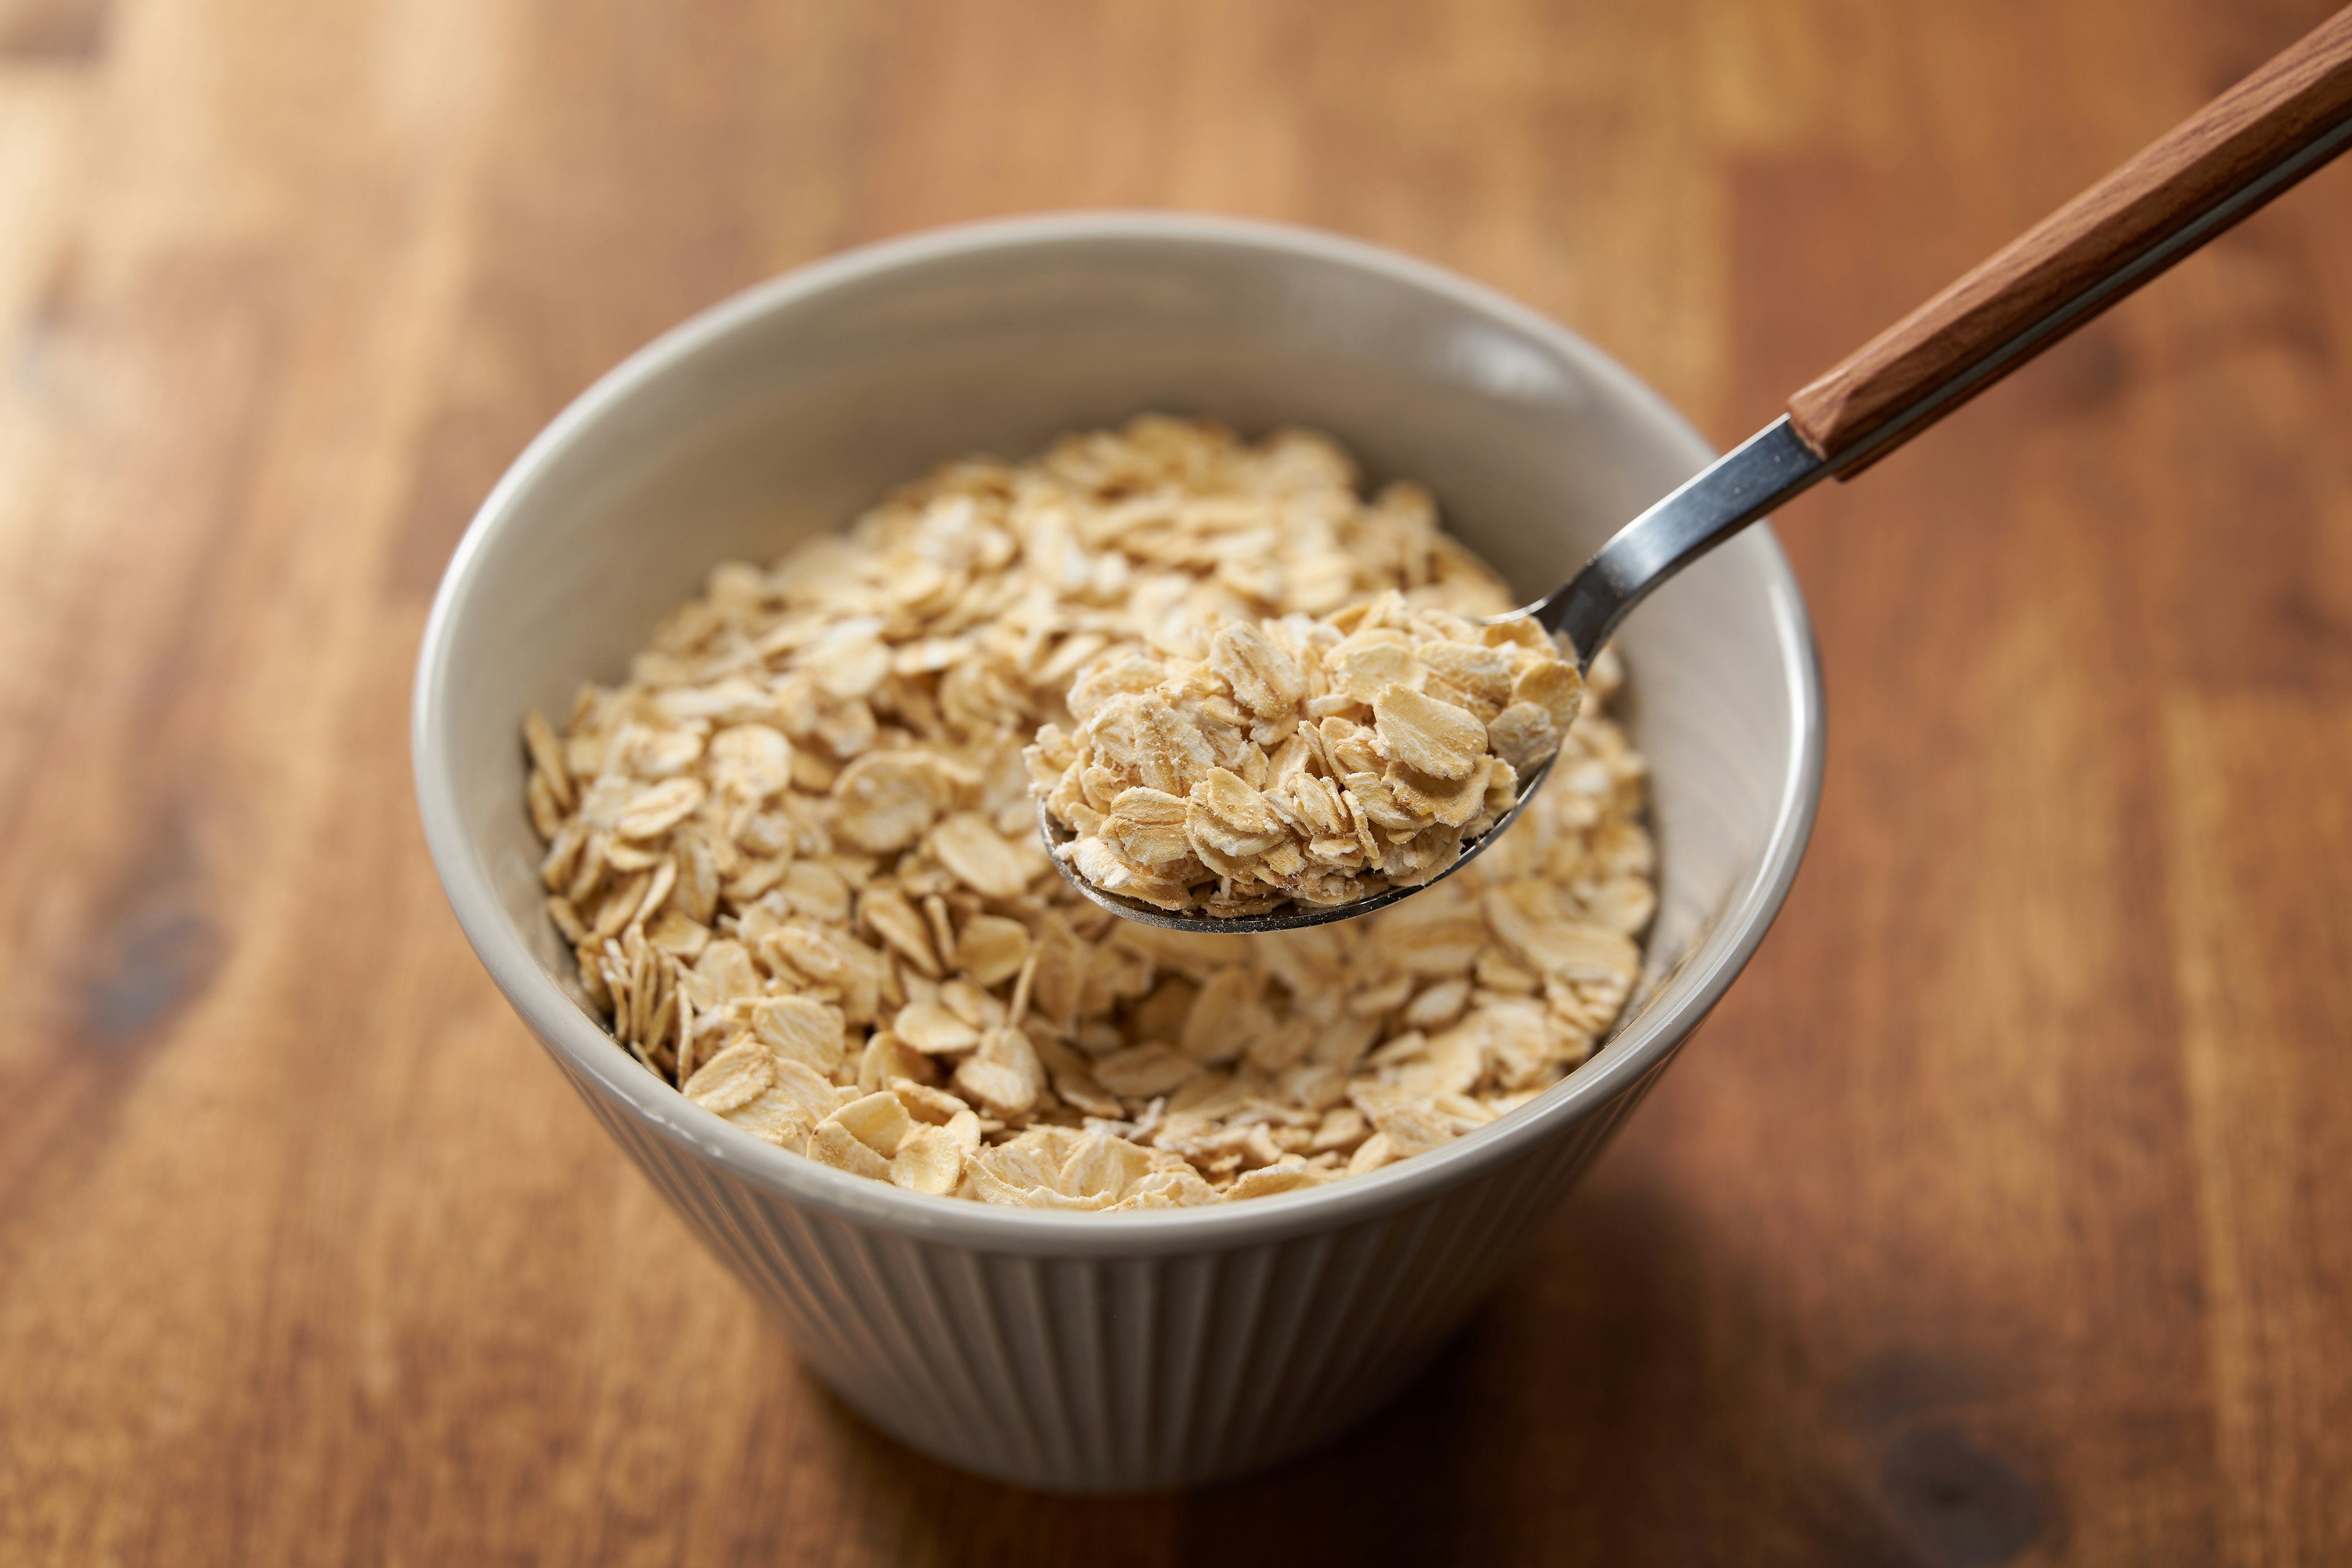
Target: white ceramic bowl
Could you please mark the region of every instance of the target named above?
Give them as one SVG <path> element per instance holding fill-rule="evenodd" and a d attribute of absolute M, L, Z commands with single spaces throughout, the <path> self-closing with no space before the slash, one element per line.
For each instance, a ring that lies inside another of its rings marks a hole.
<path fill-rule="evenodd" d="M 1249 433 L 1300 422 L 1341 438 L 1374 477 L 1413 476 L 1433 489 L 1449 526 L 1529 597 L 1559 583 L 1612 530 L 1709 458 L 1700 437 L 1626 372 L 1554 322 L 1444 271 L 1371 247 L 1293 228 L 1186 216 L 1058 216 L 944 230 L 847 253 L 751 290 L 676 329 L 601 380 L 538 437 L 488 499 L 448 568 L 423 641 L 413 717 L 415 778 L 431 852 L 453 908 L 488 971 L 601 1121 L 704 1239 L 780 1315 L 809 1369 L 887 1432 L 948 1462 L 1030 1486 L 1078 1491 L 1168 1489 L 1261 1467 L 1332 1436 L 1393 1391 L 1463 1318 L 1510 1250 L 1598 1152 L 1754 952 L 1796 873 L 1818 795 L 1822 732 L 1817 666 L 1799 592 L 1769 532 L 1755 527 L 1657 595 L 1621 635 L 1633 679 L 1621 712 L 1653 764 L 1663 900 L 1636 1006 L 1608 1047 L 1547 1096 L 1439 1152 L 1315 1191 L 1205 1210 L 1109 1216 L 1017 1211 L 916 1195 L 786 1155 L 692 1105 L 641 1068 L 567 993 L 568 955 L 542 916 L 517 736 L 527 710 L 562 710 L 578 680 L 616 679 L 658 618 L 723 558 L 772 559 L 941 459 L 976 450 L 1022 457 L 1066 429 L 1103 426 L 1146 409 L 1213 415 Z"/>

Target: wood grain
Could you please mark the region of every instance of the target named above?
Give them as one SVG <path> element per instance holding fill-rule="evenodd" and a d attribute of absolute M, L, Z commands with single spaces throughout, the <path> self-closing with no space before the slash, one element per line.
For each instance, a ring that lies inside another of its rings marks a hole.
<path fill-rule="evenodd" d="M 2084 306 L 2084 298 L 2255 181 L 2271 174 L 2352 115 L 2352 6 L 2339 12 L 1793 395 L 1788 405 L 1795 431 L 1818 457 L 1837 457 L 1907 415 L 1915 421 L 1880 446 L 1872 461 L 2015 369 L 2114 302 Z M 2005 351 L 2014 356 L 1954 397 L 1929 406 L 1941 389 Z M 2033 344 L 2019 336 L 2069 308 L 2083 312 Z"/>
<path fill-rule="evenodd" d="M 1787 387 L 2313 26 L 2325 1 L 1911 6 L 1862 0 L 1192 5 L 349 0 L 0 0 L 0 1563 L 2273 1563 L 2352 1560 L 2352 1270 L 2347 1204 L 2352 610 L 2352 169 L 2327 171 L 1851 489 L 1811 496 L 1779 524 L 1815 613 L 1834 709 L 1822 826 L 1790 906 L 1748 974 L 1593 1177 L 1430 1374 L 1338 1447 L 1276 1475 L 1190 1498 L 1081 1503 L 1010 1492 L 905 1455 L 842 1412 L 594 1129 L 469 957 L 425 863 L 405 776 L 406 682 L 432 581 L 471 507 L 531 431 L 613 359 L 724 291 L 855 241 L 992 213 L 1089 203 L 1214 208 L 1315 222 L 1458 266 L 1584 330 L 1727 441 L 1768 419 Z"/>

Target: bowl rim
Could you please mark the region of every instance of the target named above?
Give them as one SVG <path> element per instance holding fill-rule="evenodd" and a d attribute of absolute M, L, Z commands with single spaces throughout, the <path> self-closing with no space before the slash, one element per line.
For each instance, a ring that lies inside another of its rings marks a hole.
<path fill-rule="evenodd" d="M 1545 1094 L 1442 1149 L 1324 1186 L 1235 1205 L 1115 1215 L 1019 1209 L 916 1194 L 787 1153 L 695 1105 L 619 1048 L 541 965 L 509 921 L 464 822 L 446 716 L 453 633 L 490 541 L 534 484 L 588 436 L 599 420 L 706 350 L 772 313 L 888 272 L 990 253 L 1118 242 L 1263 252 L 1338 265 L 1432 295 L 1536 341 L 1570 363 L 1703 466 L 1714 450 L 1657 393 L 1575 332 L 1494 289 L 1440 267 L 1365 241 L 1266 220 L 1172 212 L 1091 210 L 1001 218 L 924 230 L 845 250 L 756 284 L 700 311 L 631 354 L 579 395 L 524 448 L 482 502 L 446 569 L 422 636 L 414 689 L 411 751 L 421 822 L 443 891 L 477 956 L 521 1019 L 576 1079 L 662 1141 L 770 1194 L 868 1228 L 984 1251 L 1071 1258 L 1145 1257 L 1258 1246 L 1381 1218 L 1506 1163 L 1633 1089 L 1699 1026 L 1751 957 L 1784 901 L 1801 863 L 1819 804 L 1825 739 L 1821 671 L 1813 635 L 1794 575 L 1767 524 L 1754 530 L 1766 546 L 1764 585 L 1790 696 L 1791 748 L 1769 837 L 1756 868 L 1727 899 L 1719 924 L 1665 984 L 1679 995 L 1653 1008 Z"/>

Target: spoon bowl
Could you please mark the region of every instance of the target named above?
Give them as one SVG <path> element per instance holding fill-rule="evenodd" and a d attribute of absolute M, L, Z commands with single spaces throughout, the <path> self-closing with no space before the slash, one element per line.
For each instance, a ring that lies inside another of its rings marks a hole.
<path fill-rule="evenodd" d="M 1167 930 L 1224 934 L 1249 934 L 1303 929 L 1361 917 L 1389 907 L 1457 872 L 1471 862 L 1525 811 L 1555 760 L 1548 758 L 1524 780 L 1514 805 L 1486 833 L 1465 845 L 1457 858 L 1423 883 L 1390 887 L 1341 905 L 1309 905 L 1292 901 L 1289 911 L 1222 918 L 1168 910 L 1097 887 L 1072 869 L 1063 848 L 1076 836 L 1052 817 L 1042 799 L 1036 805 L 1040 831 L 1056 870 L 1082 897 L 1126 919 Z"/>

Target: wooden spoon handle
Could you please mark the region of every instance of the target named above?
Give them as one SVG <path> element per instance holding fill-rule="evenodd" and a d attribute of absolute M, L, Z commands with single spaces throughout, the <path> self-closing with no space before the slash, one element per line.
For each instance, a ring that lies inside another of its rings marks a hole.
<path fill-rule="evenodd" d="M 1788 405 L 1794 430 L 1815 454 L 1832 459 L 1865 442 L 1873 448 L 1838 469 L 1847 478 L 2325 163 L 2352 137 L 2352 7 L 2347 7 L 1792 396 Z"/>

